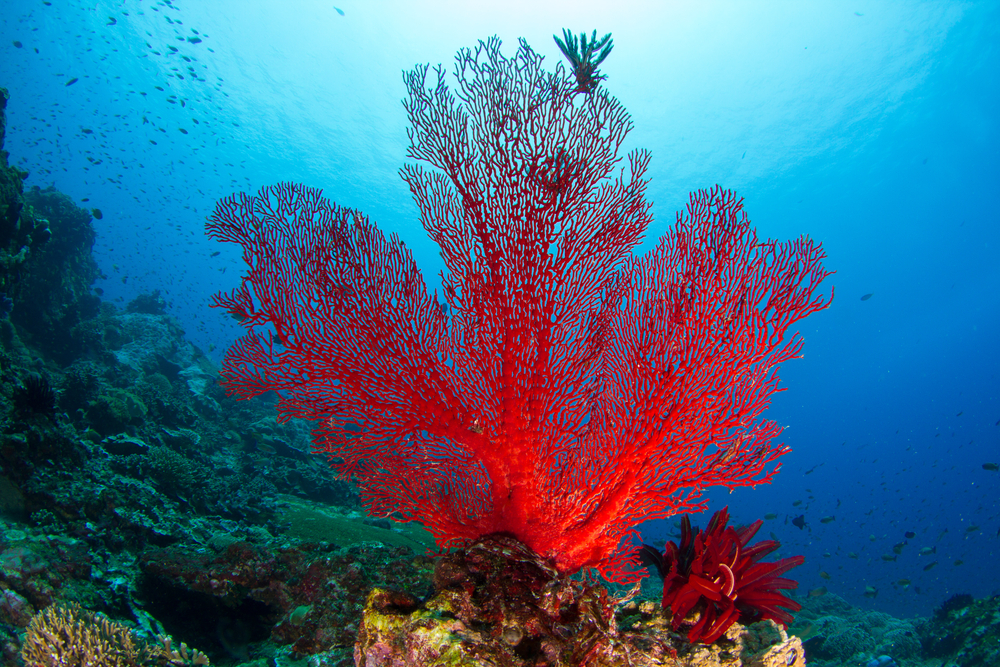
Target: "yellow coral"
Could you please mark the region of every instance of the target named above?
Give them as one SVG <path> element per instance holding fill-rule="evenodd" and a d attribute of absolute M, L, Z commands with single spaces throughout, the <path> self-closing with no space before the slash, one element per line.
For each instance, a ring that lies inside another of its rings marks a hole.
<path fill-rule="evenodd" d="M 151 648 L 135 640 L 131 631 L 126 627 L 94 614 L 75 604 L 71 606 L 54 605 L 36 614 L 29 623 L 21 652 L 22 657 L 28 667 L 150 667 L 162 665 L 210 665 L 206 655 L 181 643 L 181 651 L 172 650 L 170 637 L 160 636 L 161 645 Z"/>
<path fill-rule="evenodd" d="M 209 666 L 209 658 L 203 653 L 195 649 L 189 648 L 186 644 L 182 642 L 179 650 L 171 648 L 172 639 L 169 636 L 161 635 L 157 638 L 164 644 L 161 649 L 161 653 L 168 661 L 172 665 L 180 665 Z"/>
<path fill-rule="evenodd" d="M 54 605 L 34 616 L 28 627 L 21 654 L 28 667 L 142 667 L 152 664 L 154 654 L 144 646 L 137 645 L 129 629 L 103 618 L 96 618 L 94 614 L 75 605 L 69 607 Z"/>

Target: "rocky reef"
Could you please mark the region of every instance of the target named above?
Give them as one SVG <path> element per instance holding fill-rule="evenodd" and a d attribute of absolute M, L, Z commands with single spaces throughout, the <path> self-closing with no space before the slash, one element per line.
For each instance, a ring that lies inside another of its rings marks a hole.
<path fill-rule="evenodd" d="M 828 667 L 853 664 L 862 667 L 903 667 L 928 664 L 952 667 L 977 667 L 1000 664 L 1000 595 L 974 601 L 971 595 L 957 595 L 944 602 L 930 618 L 898 619 L 881 612 L 860 610 L 835 594 L 827 594 L 819 598 L 804 601 L 802 610 L 789 630 L 802 638 L 808 662 L 811 666 Z"/>
<path fill-rule="evenodd" d="M 905 621 L 855 609 L 834 595 L 808 601 L 788 634 L 770 621 L 747 627 L 736 624 L 713 645 L 692 644 L 671 628 L 658 603 L 657 582 L 647 581 L 641 591 L 612 590 L 584 577 L 565 579 L 510 544 L 484 550 L 477 546 L 433 558 L 431 537 L 417 526 L 364 517 L 351 484 L 335 479 L 324 461 L 310 452 L 310 423 L 277 423 L 270 400 L 235 401 L 220 390 L 216 365 L 188 340 L 157 292 L 142 294 L 120 310 L 92 288 L 100 271 L 90 252 L 96 237 L 90 213 L 53 188 L 23 188 L 27 173 L 7 164 L 7 152 L 0 151 L 0 664 L 73 664 L 68 657 L 115 649 L 119 665 L 379 666 L 384 665 L 632 665 L 801 667 L 805 664 L 904 667 L 930 657 L 961 667 L 998 663 L 998 600 L 950 599 L 933 618 Z M 0 149 L 3 145 L 7 92 L 0 88 Z"/>
<path fill-rule="evenodd" d="M 424 554 L 430 542 L 421 530 L 364 518 L 349 484 L 335 479 L 322 459 L 311 454 L 309 424 L 277 424 L 270 401 L 236 401 L 223 395 L 214 363 L 187 340 L 158 293 L 142 294 L 121 310 L 102 300 L 92 285 L 100 273 L 90 251 L 96 237 L 91 214 L 55 189 L 23 188 L 26 173 L 8 165 L 6 152 L 0 156 L 0 664 L 19 665 L 30 620 L 69 623 L 64 616 L 41 617 L 41 611 L 77 602 L 82 608 L 73 623 L 92 621 L 93 632 L 64 632 L 63 637 L 124 636 L 99 625 L 109 618 L 152 647 L 148 655 L 163 657 L 161 636 L 195 646 L 217 665 L 322 655 L 326 664 L 353 664 L 352 649 L 368 590 L 379 585 L 424 595 L 431 579 Z M 0 89 L 0 129 L 4 128 L 7 93 Z"/>
<path fill-rule="evenodd" d="M 499 667 L 582 665 L 593 667 L 806 667 L 804 651 L 799 638 L 789 636 L 770 620 L 747 627 L 734 623 L 720 640 L 709 645 L 688 642 L 684 635 L 670 630 L 670 620 L 656 602 L 630 600 L 637 588 L 615 600 L 603 585 L 586 577 L 564 578 L 512 537 L 489 536 L 466 548 L 435 559 L 433 579 L 435 594 L 424 601 L 400 591 L 376 589 L 369 594 L 355 650 L 355 664 L 359 667 L 414 667 L 495 665 Z"/>
<path fill-rule="evenodd" d="M 959 594 L 948 599 L 938 607 L 932 617 L 919 624 L 918 631 L 925 656 L 930 659 L 943 660 L 945 664 L 961 667 L 970 667 L 1000 664 L 1000 594 L 978 600 L 967 594 Z"/>

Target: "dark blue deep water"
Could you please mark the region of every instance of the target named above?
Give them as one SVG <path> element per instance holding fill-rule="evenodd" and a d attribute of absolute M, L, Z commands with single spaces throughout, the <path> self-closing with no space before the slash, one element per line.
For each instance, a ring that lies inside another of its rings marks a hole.
<path fill-rule="evenodd" d="M 442 266 L 398 171 L 406 159 L 403 71 L 418 63 L 450 63 L 456 50 L 496 33 L 510 54 L 521 36 L 554 63 L 561 57 L 551 37 L 563 28 L 613 33 L 615 49 L 603 67 L 607 87 L 631 112 L 635 127 L 626 146 L 652 150 L 650 194 L 656 218 L 642 249 L 650 248 L 694 190 L 718 184 L 737 190 L 761 237 L 787 239 L 806 234 L 824 243 L 836 293 L 832 307 L 803 321 L 804 357 L 781 368 L 785 388 L 766 415 L 787 426 L 782 439 L 792 448 L 771 486 L 710 493 L 710 511 L 729 505 L 737 524 L 776 514 L 761 531 L 781 539 L 781 555 L 805 554 L 806 564 L 791 573 L 806 591 L 822 586 L 861 607 L 904 617 L 927 614 L 955 592 L 985 597 L 1000 590 L 1000 472 L 983 465 L 1000 462 L 1000 4 L 992 2 L 813 2 L 807 3 L 511 2 L 498 3 L 436 2 L 319 2 L 102 2 L 7 0 L 0 14 L 0 84 L 10 91 L 6 145 L 12 163 L 30 171 L 26 186 L 54 187 L 104 214 L 94 222 L 104 298 L 123 305 L 141 293 L 160 290 L 189 338 L 217 360 L 239 332 L 233 321 L 208 305 L 211 293 L 232 287 L 243 268 L 235 247 L 206 240 L 203 224 L 218 198 L 287 179 L 322 188 L 333 201 L 360 209 L 408 244 L 432 286 Z M 673 529 L 667 521 L 644 531 L 657 546 Z"/>

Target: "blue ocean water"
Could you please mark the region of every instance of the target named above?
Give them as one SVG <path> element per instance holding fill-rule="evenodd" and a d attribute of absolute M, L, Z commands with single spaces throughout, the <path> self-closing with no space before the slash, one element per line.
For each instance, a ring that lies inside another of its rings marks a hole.
<path fill-rule="evenodd" d="M 626 146 L 652 150 L 650 194 L 656 219 L 641 250 L 650 248 L 694 190 L 718 183 L 739 192 L 760 236 L 784 239 L 806 234 L 824 243 L 837 292 L 832 307 L 803 321 L 804 358 L 787 363 L 781 373 L 787 392 L 777 395 L 767 416 L 788 427 L 781 438 L 792 448 L 773 484 L 739 492 L 711 491 L 709 510 L 729 505 L 737 524 L 776 514 L 761 531 L 780 538 L 782 555 L 805 554 L 806 564 L 791 573 L 806 591 L 822 586 L 856 604 L 900 616 L 925 615 L 953 593 L 987 596 L 1000 588 L 995 562 L 1000 552 L 1000 473 L 982 465 L 1000 462 L 1000 260 L 1000 167 L 1000 7 L 993 3 L 816 2 L 812 3 L 573 3 L 359 2 L 52 2 L 12 0 L 0 19 L 0 84 L 10 90 L 6 151 L 31 174 L 25 185 L 53 186 L 104 214 L 95 223 L 104 297 L 124 304 L 142 292 L 160 290 L 191 339 L 218 359 L 239 331 L 230 318 L 208 306 L 211 293 L 232 287 L 243 266 L 234 248 L 208 242 L 202 228 L 217 199 L 286 179 L 320 187 L 341 205 L 359 208 L 408 244 L 431 285 L 442 267 L 399 172 L 407 145 L 401 72 L 417 63 L 450 64 L 455 51 L 496 33 L 510 54 L 520 36 L 555 63 L 561 57 L 551 37 L 565 28 L 613 33 L 615 49 L 604 65 L 605 84 L 631 112 L 635 127 Z M 647 540 L 658 544 L 673 528 L 669 522 L 644 527 Z"/>

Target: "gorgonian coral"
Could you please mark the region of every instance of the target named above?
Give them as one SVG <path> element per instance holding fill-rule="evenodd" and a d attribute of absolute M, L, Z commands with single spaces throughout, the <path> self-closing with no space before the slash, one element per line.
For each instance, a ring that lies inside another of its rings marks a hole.
<path fill-rule="evenodd" d="M 565 576 L 593 567 L 613 582 L 635 582 L 635 525 L 702 508 L 700 493 L 711 486 L 739 487 L 767 482 L 776 471 L 771 464 L 789 449 L 775 441 L 782 427 L 760 416 L 779 387 L 778 366 L 800 354 L 803 341 L 792 326 L 830 303 L 819 287 L 827 275 L 822 247 L 805 236 L 783 243 L 758 238 L 738 196 L 720 187 L 694 192 L 686 209 L 647 253 L 634 252 L 652 219 L 646 193 L 649 152 L 619 154 L 632 124 L 622 104 L 600 85 L 580 100 L 577 79 L 560 66 L 551 74 L 526 42 L 508 59 L 494 38 L 457 54 L 452 88 L 444 67 L 419 66 L 405 75 L 411 159 L 402 169 L 428 235 L 440 248 L 442 294 L 431 293 L 410 250 L 360 212 L 331 203 L 320 190 L 286 182 L 220 200 L 206 227 L 212 238 L 240 245 L 248 269 L 236 289 L 214 299 L 248 329 L 229 351 L 221 371 L 227 391 L 244 399 L 277 391 L 280 419 L 301 418 L 315 422 L 314 444 L 342 478 L 354 480 L 369 515 L 423 523 L 441 548 L 466 547 L 491 534 L 513 536 Z M 574 47 L 596 65 L 594 40 Z"/>

